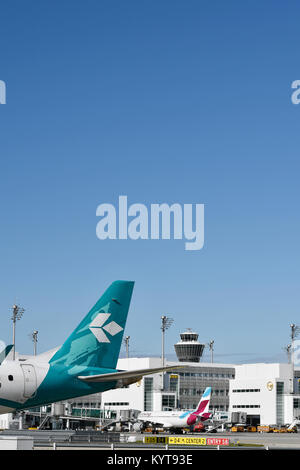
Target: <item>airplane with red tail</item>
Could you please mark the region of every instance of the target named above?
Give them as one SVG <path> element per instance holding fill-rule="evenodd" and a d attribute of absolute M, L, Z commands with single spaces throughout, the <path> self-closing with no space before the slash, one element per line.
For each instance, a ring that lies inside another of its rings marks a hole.
<path fill-rule="evenodd" d="M 207 387 L 199 402 L 199 403 L 196 409 L 192 411 L 180 411 L 176 410 L 172 411 L 144 412 L 140 413 L 138 416 L 138 420 L 147 423 L 151 423 L 157 426 L 161 426 L 166 429 L 177 428 L 183 428 L 194 425 L 199 422 L 203 422 L 211 417 L 212 413 L 208 412 L 211 394 L 211 387 Z"/>

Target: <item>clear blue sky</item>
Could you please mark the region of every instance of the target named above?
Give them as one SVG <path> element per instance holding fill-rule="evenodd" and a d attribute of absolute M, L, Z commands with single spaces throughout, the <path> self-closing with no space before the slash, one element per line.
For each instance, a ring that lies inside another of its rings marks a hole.
<path fill-rule="evenodd" d="M 176 320 L 167 335 L 166 350 L 171 353 L 181 331 L 188 327 L 195 329 L 204 342 L 214 338 L 216 359 L 225 362 L 286 359 L 282 349 L 288 342 L 289 322 L 300 323 L 299 286 L 299 241 L 300 107 L 291 103 L 291 82 L 300 78 L 299 46 L 300 42 L 299 2 L 217 0 L 91 1 L 57 0 L 49 2 L 7 0 L 1 3 L 0 56 L 0 78 L 7 84 L 7 105 L 0 105 L 0 212 L 1 216 L 0 283 L 1 339 L 9 344 L 11 337 L 10 306 L 17 301 L 27 309 L 18 325 L 17 346 L 24 354 L 32 351 L 28 333 L 38 328 L 40 352 L 61 344 L 109 284 L 116 279 L 136 280 L 136 284 L 126 330 L 131 339 L 132 354 L 160 354 L 160 315 L 169 314 Z M 103 202 L 116 203 L 118 195 L 128 195 L 129 203 L 205 203 L 205 248 L 197 252 L 185 252 L 183 241 L 101 241 L 96 238 L 96 207 Z"/>

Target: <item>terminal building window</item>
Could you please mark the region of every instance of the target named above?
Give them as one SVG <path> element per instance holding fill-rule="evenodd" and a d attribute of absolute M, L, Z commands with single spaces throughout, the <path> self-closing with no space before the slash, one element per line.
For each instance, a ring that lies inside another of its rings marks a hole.
<path fill-rule="evenodd" d="M 152 411 L 153 409 L 153 378 L 151 377 L 146 377 L 144 380 L 144 411 Z"/>
<path fill-rule="evenodd" d="M 129 402 L 106 402 L 108 403 L 104 403 L 104 406 L 129 406 Z"/>
<path fill-rule="evenodd" d="M 179 379 L 178 375 L 172 374 L 169 377 L 169 388 L 171 392 L 178 392 L 179 380 Z"/>
<path fill-rule="evenodd" d="M 162 408 L 174 409 L 176 406 L 175 399 L 175 395 L 162 394 Z"/>
<path fill-rule="evenodd" d="M 284 383 L 282 382 L 277 382 L 276 385 L 276 403 L 277 421 L 276 425 L 283 425 L 284 423 L 284 418 L 283 401 Z"/>
<path fill-rule="evenodd" d="M 260 408 L 260 405 L 233 405 L 233 408 Z"/>
<path fill-rule="evenodd" d="M 295 408 L 299 409 L 300 407 L 300 399 L 294 399 L 294 408 Z"/>

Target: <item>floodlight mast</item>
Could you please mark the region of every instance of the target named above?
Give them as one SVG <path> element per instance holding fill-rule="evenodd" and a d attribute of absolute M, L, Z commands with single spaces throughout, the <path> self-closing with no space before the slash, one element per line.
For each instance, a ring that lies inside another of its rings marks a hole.
<path fill-rule="evenodd" d="M 296 325 L 293 323 L 290 324 L 291 332 L 291 366 L 292 370 L 291 389 L 291 394 L 294 394 L 294 341 L 295 339 L 298 335 L 300 331 L 300 327 Z"/>
<path fill-rule="evenodd" d="M 13 304 L 12 311 L 13 313 L 11 318 L 13 322 L 13 360 L 15 360 L 15 349 L 16 331 L 16 322 L 21 319 L 25 309 L 15 304 L 14 306 Z"/>
<path fill-rule="evenodd" d="M 291 362 L 291 344 L 288 344 L 288 345 L 283 348 L 283 349 L 286 353 L 287 355 L 289 365 Z"/>
<path fill-rule="evenodd" d="M 208 343 L 209 349 L 211 352 L 211 362 L 212 364 L 214 360 L 213 356 L 214 348 L 214 340 L 212 340 Z"/>
<path fill-rule="evenodd" d="M 38 332 L 37 330 L 34 330 L 32 334 L 32 340 L 34 344 L 34 356 L 36 356 L 37 352 L 37 346 L 38 338 L 37 340 Z"/>
<path fill-rule="evenodd" d="M 126 348 L 126 357 L 128 360 L 129 356 L 129 344 L 130 336 L 126 336 L 124 339 L 124 343 Z"/>
<path fill-rule="evenodd" d="M 161 315 L 162 324 L 161 322 L 162 338 L 162 367 L 166 366 L 165 365 L 165 331 L 170 328 L 170 327 L 174 321 L 171 317 L 168 317 L 164 315 L 162 317 Z"/>

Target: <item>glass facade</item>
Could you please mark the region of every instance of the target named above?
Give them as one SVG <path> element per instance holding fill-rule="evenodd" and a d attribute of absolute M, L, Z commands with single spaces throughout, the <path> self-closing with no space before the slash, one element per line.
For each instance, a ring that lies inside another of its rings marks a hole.
<path fill-rule="evenodd" d="M 174 394 L 163 394 L 162 397 L 162 409 L 164 410 L 175 409 L 176 407 L 176 398 Z"/>
<path fill-rule="evenodd" d="M 175 345 L 175 348 L 178 359 L 181 362 L 199 362 L 202 355 L 204 349 L 204 345 L 202 344 L 194 343 L 196 344 L 179 344 Z"/>
<path fill-rule="evenodd" d="M 206 344 L 198 342 L 198 334 L 189 330 L 185 332 L 180 334 L 181 339 L 180 342 L 176 343 L 174 346 L 177 357 L 180 362 L 199 362 Z"/>
<path fill-rule="evenodd" d="M 191 367 L 187 366 L 182 369 L 177 375 L 179 375 L 179 390 L 177 407 L 181 409 L 195 409 L 197 406 L 202 395 L 207 387 L 212 387 L 212 392 L 210 405 L 210 409 L 226 411 L 229 409 L 229 380 L 235 377 L 235 369 L 231 367 L 217 367 L 212 365 L 210 366 L 195 366 Z M 169 381 L 166 381 L 166 385 L 170 387 L 164 391 L 173 391 L 174 384 L 171 379 L 175 374 L 173 371 L 166 373 L 170 376 Z"/>
<path fill-rule="evenodd" d="M 178 392 L 179 390 L 179 376 L 174 374 L 172 375 L 173 374 L 169 375 L 169 390 L 172 392 Z"/>
<path fill-rule="evenodd" d="M 99 418 L 114 419 L 117 417 L 117 413 L 114 411 L 110 410 L 106 410 L 83 408 L 72 408 L 72 416 L 75 417 L 83 417 L 87 418 L 88 417 Z"/>
<path fill-rule="evenodd" d="M 277 425 L 283 425 L 284 423 L 284 408 L 283 401 L 284 383 L 282 382 L 277 382 L 276 385 L 276 405 Z"/>
<path fill-rule="evenodd" d="M 300 407 L 300 399 L 294 399 L 294 408 L 299 409 Z"/>
<path fill-rule="evenodd" d="M 231 407 L 236 408 L 248 408 L 246 409 L 253 408 L 260 408 L 260 405 L 234 405 Z"/>
<path fill-rule="evenodd" d="M 153 378 L 151 377 L 145 377 L 144 380 L 144 410 L 147 411 L 153 411 Z"/>

